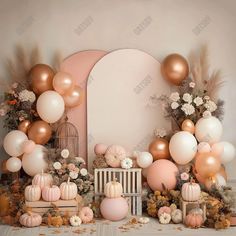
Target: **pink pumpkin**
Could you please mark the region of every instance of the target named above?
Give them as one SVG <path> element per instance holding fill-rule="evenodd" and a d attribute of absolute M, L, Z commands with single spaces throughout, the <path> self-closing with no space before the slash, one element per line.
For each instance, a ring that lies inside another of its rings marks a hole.
<path fill-rule="evenodd" d="M 187 227 L 194 228 L 199 228 L 203 223 L 204 222 L 203 217 L 201 214 L 191 213 L 190 213 L 186 216 L 185 220 L 185 224 Z"/>
<path fill-rule="evenodd" d="M 195 201 L 199 200 L 201 193 L 201 189 L 199 185 L 199 184 L 193 182 L 192 178 L 191 181 L 187 183 L 184 183 L 182 186 L 181 192 L 182 198 L 186 201 Z"/>
<path fill-rule="evenodd" d="M 127 216 L 129 207 L 127 201 L 122 197 L 118 197 L 120 198 L 104 198 L 101 203 L 100 207 L 101 213 L 104 218 L 108 220 L 114 221 L 118 221 L 121 220 Z"/>
<path fill-rule="evenodd" d="M 164 213 L 171 214 L 171 208 L 166 206 L 162 206 L 164 207 L 160 207 L 158 211 L 158 217 L 159 217 Z"/>
<path fill-rule="evenodd" d="M 41 190 L 42 189 L 46 186 L 50 186 L 52 184 L 53 180 L 52 176 L 50 174 L 46 173 L 43 172 L 43 169 L 42 172 L 43 173 L 37 174 L 35 175 L 32 181 L 32 185 L 36 185 L 40 186 Z"/>
<path fill-rule="evenodd" d="M 116 168 L 121 166 L 121 161 L 126 158 L 127 154 L 125 149 L 121 146 L 117 145 L 112 145 L 108 147 L 105 154 L 105 158 L 108 165 L 112 167 Z"/>
<path fill-rule="evenodd" d="M 92 221 L 93 219 L 93 212 L 91 208 L 88 207 L 84 207 L 80 210 L 79 215 L 79 216 L 83 223 L 88 223 Z"/>
<path fill-rule="evenodd" d="M 39 226 L 42 222 L 42 218 L 39 214 L 31 212 L 27 212 L 29 213 L 26 213 L 22 215 L 21 216 L 19 220 L 20 224 L 26 227 L 34 227 Z"/>
<path fill-rule="evenodd" d="M 60 199 L 60 195 L 61 195 L 59 187 L 55 185 L 51 185 L 53 186 L 47 186 L 43 188 L 42 192 L 42 196 L 43 200 L 50 202 L 52 202 L 56 201 Z"/>

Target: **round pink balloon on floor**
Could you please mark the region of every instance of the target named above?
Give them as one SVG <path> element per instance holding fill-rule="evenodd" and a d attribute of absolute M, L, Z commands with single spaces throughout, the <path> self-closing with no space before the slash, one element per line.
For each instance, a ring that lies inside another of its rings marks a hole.
<path fill-rule="evenodd" d="M 61 63 L 60 68 L 61 71 L 71 74 L 74 79 L 75 83 L 81 87 L 84 93 L 84 98 L 81 104 L 77 107 L 70 109 L 67 114 L 70 122 L 74 124 L 77 128 L 79 133 L 79 155 L 87 160 L 87 103 L 86 99 L 87 95 L 87 85 L 92 82 L 92 79 L 87 82 L 89 74 L 96 62 L 100 60 L 103 56 L 107 54 L 107 52 L 99 50 L 88 50 L 86 51 L 82 51 L 74 54 L 68 57 Z"/>

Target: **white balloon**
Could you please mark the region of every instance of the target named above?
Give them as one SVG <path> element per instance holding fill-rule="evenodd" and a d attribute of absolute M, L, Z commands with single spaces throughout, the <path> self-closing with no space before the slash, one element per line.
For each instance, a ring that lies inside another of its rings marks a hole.
<path fill-rule="evenodd" d="M 216 174 L 215 178 L 216 176 L 216 182 L 218 186 L 226 186 L 227 184 L 225 179 L 222 175 L 218 174 Z"/>
<path fill-rule="evenodd" d="M 38 99 L 36 105 L 37 111 L 41 119 L 49 123 L 54 123 L 58 121 L 62 116 L 64 112 L 65 106 L 64 101 L 61 95 L 54 91 L 49 90 L 41 94 Z"/>
<path fill-rule="evenodd" d="M 222 141 L 223 142 L 219 142 L 218 144 L 223 146 L 223 153 L 220 155 L 221 161 L 223 164 L 227 163 L 233 160 L 235 156 L 236 153 L 234 145 L 232 145 L 232 144 L 228 142 Z"/>
<path fill-rule="evenodd" d="M 211 151 L 211 146 L 206 142 L 200 142 L 198 145 L 198 152 L 201 153 L 206 153 Z"/>
<path fill-rule="evenodd" d="M 28 139 L 27 135 L 23 132 L 18 130 L 13 130 L 6 135 L 4 139 L 3 146 L 6 152 L 11 156 L 15 156 L 15 157 L 19 156 L 23 154 L 23 150 L 24 142 L 28 140 Z"/>
<path fill-rule="evenodd" d="M 48 151 L 44 146 L 40 145 L 36 145 L 33 151 L 34 152 L 32 152 L 28 154 L 25 153 L 23 156 L 22 161 L 22 165 L 24 170 L 28 175 L 33 176 L 37 174 L 42 172 L 43 171 L 41 170 L 46 171 L 48 167 L 48 162 L 47 164 L 48 158 Z"/>
<path fill-rule="evenodd" d="M 150 166 L 152 164 L 153 160 L 153 155 L 152 157 L 151 153 L 147 152 L 143 152 L 139 153 L 139 154 L 136 160 L 137 160 L 137 162 L 138 166 L 142 168 L 146 168 Z"/>
<path fill-rule="evenodd" d="M 21 160 L 19 158 L 15 157 L 12 157 L 8 159 L 6 163 L 6 167 L 8 171 L 13 172 L 17 172 L 21 169 L 22 163 L 21 165 Z"/>
<path fill-rule="evenodd" d="M 193 159 L 196 154 L 197 150 L 197 142 L 194 136 L 190 133 L 186 131 L 180 131 L 172 136 L 170 141 L 169 146 L 170 153 L 172 157 L 177 164 L 184 165 L 188 163 Z"/>
<path fill-rule="evenodd" d="M 221 138 L 223 129 L 222 126 L 221 122 L 216 117 L 212 116 L 208 117 L 205 117 L 198 120 L 195 127 L 195 135 L 198 141 L 201 142 L 206 142 L 212 144 L 218 142 L 219 142 L 220 138 Z"/>

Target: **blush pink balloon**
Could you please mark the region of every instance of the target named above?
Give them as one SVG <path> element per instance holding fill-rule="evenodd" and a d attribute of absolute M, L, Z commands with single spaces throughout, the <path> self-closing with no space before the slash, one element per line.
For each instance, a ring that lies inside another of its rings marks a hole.
<path fill-rule="evenodd" d="M 114 221 L 118 221 L 123 219 L 127 216 L 128 212 L 128 204 L 126 200 L 122 197 L 117 197 L 119 198 L 104 198 L 101 203 L 100 206 L 101 213 L 104 218 L 108 220 Z"/>
<path fill-rule="evenodd" d="M 65 104 L 66 107 L 71 108 L 75 107 L 81 104 L 83 100 L 83 93 L 82 89 L 78 86 L 75 86 L 75 87 L 64 95 L 63 96 L 63 97 Z"/>
<path fill-rule="evenodd" d="M 159 190 L 160 191 L 164 190 L 163 187 L 163 185 L 168 189 L 170 190 L 175 189 L 177 181 L 176 178 L 177 172 L 178 174 L 178 169 L 176 165 L 172 162 L 168 160 L 162 159 L 161 159 L 152 163 L 148 169 L 147 177 L 147 181 L 150 187 L 153 191 Z"/>
<path fill-rule="evenodd" d="M 96 155 L 101 156 L 99 155 L 104 155 L 105 154 L 108 147 L 108 145 L 100 143 L 96 144 L 94 147 L 94 151 Z"/>
<path fill-rule="evenodd" d="M 25 142 L 23 148 L 24 153 L 28 154 L 32 152 L 33 152 L 34 149 L 36 145 L 34 141 L 30 140 L 29 140 Z"/>
<path fill-rule="evenodd" d="M 54 76 L 53 81 L 53 87 L 60 95 L 64 95 L 65 94 L 74 88 L 74 83 L 73 79 L 71 75 L 65 72 L 61 72 L 61 71 Z"/>
<path fill-rule="evenodd" d="M 220 156 L 224 151 L 224 146 L 220 143 L 216 143 L 212 145 L 211 150 L 212 148 L 212 154 L 213 152 L 216 156 Z"/>
<path fill-rule="evenodd" d="M 197 148 L 199 153 L 206 153 L 211 151 L 211 149 L 210 145 L 206 142 L 201 142 L 199 143 Z"/>

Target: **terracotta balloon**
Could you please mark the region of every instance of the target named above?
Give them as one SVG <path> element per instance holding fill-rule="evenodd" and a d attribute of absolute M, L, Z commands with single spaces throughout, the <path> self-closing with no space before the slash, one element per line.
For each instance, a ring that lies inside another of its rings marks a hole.
<path fill-rule="evenodd" d="M 75 107 L 81 104 L 82 102 L 83 97 L 83 93 L 82 89 L 78 86 L 75 86 L 73 89 L 64 95 L 63 94 L 64 103 L 65 101 L 65 106 L 69 108 Z"/>
<path fill-rule="evenodd" d="M 178 54 L 169 54 L 163 61 L 161 67 L 161 71 L 162 75 L 166 80 L 175 85 L 180 85 L 183 80 L 186 79 L 189 73 L 189 68 L 188 63 L 184 57 Z"/>
<path fill-rule="evenodd" d="M 19 130 L 25 133 L 27 133 L 28 130 L 31 123 L 29 120 L 25 120 L 23 121 L 19 124 L 18 129 Z"/>
<path fill-rule="evenodd" d="M 213 153 L 209 152 L 210 153 L 197 153 L 196 157 L 195 158 L 195 167 L 198 174 L 204 178 L 208 178 L 213 176 L 218 172 L 219 172 L 221 167 L 221 163 L 219 157 L 216 157 Z"/>
<path fill-rule="evenodd" d="M 71 75 L 65 72 L 59 72 L 54 76 L 53 81 L 53 87 L 59 94 L 63 95 L 65 94 L 74 88 L 74 83 L 73 79 Z"/>
<path fill-rule="evenodd" d="M 52 68 L 49 66 L 45 64 L 36 64 L 36 65 L 32 67 L 29 73 L 29 77 L 32 89 L 33 90 L 35 94 L 39 95 L 48 90 L 53 90 L 53 85 L 52 85 L 54 74 L 55 74 Z"/>
<path fill-rule="evenodd" d="M 51 127 L 47 122 L 41 120 L 33 122 L 28 131 L 28 137 L 29 139 L 34 141 L 37 144 L 45 144 L 49 141 L 50 137 L 51 139 L 52 131 Z"/>
<path fill-rule="evenodd" d="M 189 119 L 185 119 L 182 123 L 181 128 L 183 131 L 187 131 L 191 133 L 192 134 L 194 134 L 195 130 L 195 126 L 193 122 Z"/>
<path fill-rule="evenodd" d="M 154 161 L 160 159 L 168 159 L 170 158 L 169 145 L 168 141 L 166 139 L 160 138 L 156 138 L 149 146 L 149 152 L 152 154 Z"/>

